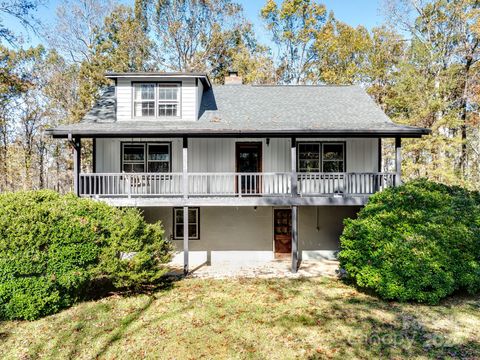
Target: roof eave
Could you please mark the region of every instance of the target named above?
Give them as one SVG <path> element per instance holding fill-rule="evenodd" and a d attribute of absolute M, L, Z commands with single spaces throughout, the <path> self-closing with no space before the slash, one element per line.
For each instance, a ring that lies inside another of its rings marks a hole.
<path fill-rule="evenodd" d="M 70 135 L 73 136 L 89 138 L 102 137 L 192 137 L 292 137 L 310 137 L 314 136 L 319 137 L 367 137 L 390 138 L 400 137 L 405 138 L 419 138 L 431 133 L 431 129 L 419 128 L 410 128 L 408 129 L 376 130 L 377 129 L 365 130 L 342 129 L 336 130 L 313 130 L 309 129 L 299 130 L 230 130 L 193 129 L 175 130 L 149 131 L 139 129 L 137 131 L 118 129 L 114 133 L 103 130 L 83 130 L 51 129 L 46 130 L 47 134 L 57 138 L 66 138 Z"/>
<path fill-rule="evenodd" d="M 203 73 L 184 73 L 180 72 L 164 73 L 157 72 L 155 73 L 143 72 L 121 73 L 111 72 L 107 72 L 104 76 L 109 79 L 128 78 L 143 78 L 148 77 L 153 79 L 156 78 L 168 77 L 187 78 L 197 78 L 201 80 L 206 89 L 212 88 L 211 82 L 207 74 Z"/>

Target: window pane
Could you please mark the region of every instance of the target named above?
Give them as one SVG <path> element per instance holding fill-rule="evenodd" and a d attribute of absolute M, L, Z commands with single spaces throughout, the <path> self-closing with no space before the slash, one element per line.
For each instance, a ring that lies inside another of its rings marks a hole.
<path fill-rule="evenodd" d="M 194 224 L 189 224 L 189 238 L 196 238 L 198 237 L 197 230 L 197 226 Z"/>
<path fill-rule="evenodd" d="M 123 171 L 126 172 L 144 172 L 144 164 L 142 163 L 128 163 L 123 165 Z"/>
<path fill-rule="evenodd" d="M 180 89 L 176 86 L 166 86 L 162 87 L 159 87 L 159 100 L 161 101 L 165 101 L 169 100 L 172 101 L 176 101 L 178 98 L 178 89 Z"/>
<path fill-rule="evenodd" d="M 178 223 L 182 223 L 183 225 L 183 209 L 176 209 L 175 212 L 175 222 Z"/>
<path fill-rule="evenodd" d="M 190 209 L 189 212 L 189 224 L 195 224 L 197 221 L 197 210 L 195 209 Z"/>
<path fill-rule="evenodd" d="M 325 161 L 323 164 L 323 171 L 326 172 L 343 172 L 343 161 Z"/>
<path fill-rule="evenodd" d="M 300 160 L 299 165 L 299 170 L 302 172 L 319 172 L 319 160 Z"/>
<path fill-rule="evenodd" d="M 175 104 L 159 104 L 158 111 L 158 116 L 161 117 L 173 117 L 177 116 L 177 105 Z"/>
<path fill-rule="evenodd" d="M 299 152 L 299 162 L 298 166 L 300 172 L 320 172 L 320 143 L 301 143 L 298 148 Z"/>
<path fill-rule="evenodd" d="M 323 147 L 323 160 L 343 160 L 343 145 L 341 144 L 324 144 Z"/>
<path fill-rule="evenodd" d="M 148 172 L 169 172 L 169 163 L 167 162 L 148 162 Z"/>
<path fill-rule="evenodd" d="M 142 145 L 124 145 L 124 150 L 123 154 L 124 158 L 124 161 L 143 161 L 144 159 L 144 146 Z"/>
<path fill-rule="evenodd" d="M 155 84 L 139 84 L 135 86 L 135 100 L 154 100 L 155 98 Z"/>
<path fill-rule="evenodd" d="M 319 159 L 319 144 L 312 143 L 314 144 L 299 144 L 299 154 L 301 159 Z"/>
<path fill-rule="evenodd" d="M 177 224 L 176 227 L 176 237 L 179 238 L 183 238 L 184 233 L 183 230 L 183 224 Z"/>
<path fill-rule="evenodd" d="M 134 108 L 134 116 L 139 117 L 154 117 L 155 115 L 155 102 L 151 101 L 147 101 L 149 102 L 136 102 Z"/>
<path fill-rule="evenodd" d="M 169 145 L 163 144 L 153 144 L 148 146 L 148 160 L 167 161 L 171 160 L 170 159 L 169 149 Z"/>

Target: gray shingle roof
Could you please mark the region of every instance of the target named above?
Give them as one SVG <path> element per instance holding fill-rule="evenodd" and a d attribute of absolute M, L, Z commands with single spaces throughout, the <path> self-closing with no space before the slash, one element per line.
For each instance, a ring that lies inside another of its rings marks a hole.
<path fill-rule="evenodd" d="M 53 136 L 65 136 L 69 133 L 82 136 L 102 135 L 111 136 L 140 135 L 165 136 L 177 134 L 198 136 L 207 135 L 264 134 L 277 135 L 318 135 L 385 136 L 400 135 L 406 137 L 416 137 L 428 133 L 427 129 L 418 128 L 394 124 L 374 102 L 362 88 L 357 86 L 262 86 L 229 85 L 212 87 L 203 94 L 198 121 L 136 121 L 115 121 L 115 96 L 113 88 L 108 88 L 99 101 L 86 115 L 81 123 L 61 126 L 49 131 Z"/>

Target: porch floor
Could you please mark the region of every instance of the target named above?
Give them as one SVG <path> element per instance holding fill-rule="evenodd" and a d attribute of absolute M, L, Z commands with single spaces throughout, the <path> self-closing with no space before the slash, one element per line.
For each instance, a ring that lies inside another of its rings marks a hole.
<path fill-rule="evenodd" d="M 301 262 L 297 273 L 291 273 L 291 259 L 272 260 L 272 261 L 254 264 L 243 264 L 221 263 L 209 265 L 203 264 L 191 269 L 189 277 L 200 278 L 222 279 L 231 278 L 300 278 L 324 276 L 333 277 L 337 277 L 338 261 L 322 259 L 310 260 L 305 260 Z M 172 265 L 171 275 L 182 275 L 182 269 L 177 265 Z"/>

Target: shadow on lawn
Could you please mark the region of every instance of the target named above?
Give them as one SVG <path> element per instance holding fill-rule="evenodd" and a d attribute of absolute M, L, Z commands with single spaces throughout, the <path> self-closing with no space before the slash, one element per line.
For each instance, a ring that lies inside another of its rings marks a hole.
<path fill-rule="evenodd" d="M 390 358 L 396 358 L 400 355 L 405 357 L 424 356 L 435 358 L 479 359 L 480 355 L 480 341 L 467 341 L 463 343 L 452 343 L 450 335 L 452 333 L 432 330 L 425 324 L 419 316 L 406 309 L 400 304 L 386 302 L 372 297 L 345 297 L 344 294 L 334 297 L 328 295 L 320 291 L 319 296 L 325 295 L 324 300 L 328 299 L 327 308 L 318 309 L 314 307 L 307 309 L 303 314 L 285 314 L 271 321 L 270 326 L 282 326 L 290 331 L 298 326 L 305 327 L 319 327 L 335 335 L 330 342 L 330 348 L 335 349 L 335 343 L 342 343 L 341 347 L 350 349 L 345 355 L 352 354 L 362 359 L 366 355 L 373 357 Z M 427 308 L 441 317 L 447 316 L 447 306 L 432 307 Z M 324 354 L 309 356 L 310 359 L 324 358 Z M 337 327 L 341 320 L 342 331 Z M 285 289 L 286 293 L 291 293 L 292 289 Z M 384 317 L 378 316 L 379 312 L 383 313 Z M 275 293 L 280 290 L 276 286 Z M 345 332 L 345 327 L 350 328 Z"/>
<path fill-rule="evenodd" d="M 132 324 L 140 318 L 140 316 L 148 310 L 152 304 L 155 298 L 153 296 L 149 296 L 147 300 L 144 305 L 128 316 L 122 320 L 120 325 L 114 331 L 109 337 L 105 343 L 97 353 L 94 358 L 100 358 L 108 349 L 112 344 L 121 339 Z"/>
<path fill-rule="evenodd" d="M 317 333 L 324 334 L 317 340 L 330 349 L 338 349 L 337 355 L 356 358 L 391 358 L 424 356 L 434 358 L 449 358 L 477 359 L 480 352 L 480 343 L 476 341 L 467 341 L 463 343 L 453 343 L 450 330 L 439 331 L 433 330 L 415 313 L 415 309 L 401 304 L 387 302 L 358 293 L 336 281 L 303 279 L 267 279 L 247 280 L 241 279 L 234 285 L 223 285 L 222 281 L 208 281 L 208 286 L 203 282 L 195 280 L 182 288 L 178 300 L 182 305 L 176 309 L 157 314 L 154 305 L 164 295 L 160 293 L 173 288 L 176 278 L 171 278 L 155 290 L 144 290 L 147 295 L 127 316 L 118 319 L 106 326 L 97 325 L 102 316 L 107 317 L 113 312 L 119 310 L 108 302 L 93 303 L 68 319 L 60 319 L 59 327 L 64 331 L 56 335 L 51 357 L 65 357 L 65 343 L 69 346 L 67 358 L 74 358 L 80 355 L 81 347 L 94 340 L 102 338 L 101 344 L 92 356 L 94 359 L 104 357 L 112 346 L 125 337 L 136 333 L 138 327 L 155 328 L 157 324 L 175 318 L 202 303 L 211 291 L 223 292 L 234 286 L 237 290 L 224 300 L 231 306 L 234 297 L 238 296 L 235 314 L 240 310 L 250 314 L 248 322 L 260 321 L 269 328 L 283 328 L 286 334 L 302 338 L 305 331 L 319 327 Z M 255 353 L 256 342 L 239 334 L 232 340 L 248 353 Z M 437 307 L 427 307 L 419 313 L 427 317 L 433 313 L 438 319 L 448 315 L 448 305 Z M 259 293 L 258 299 L 264 295 L 268 295 L 264 300 L 254 300 L 250 303 L 243 303 L 239 292 L 245 291 L 249 288 Z M 276 302 L 290 305 L 292 311 L 277 313 L 269 311 L 268 304 Z M 257 305 L 265 308 L 263 315 L 261 310 L 257 316 L 254 309 Z M 324 358 L 324 354 L 313 354 L 310 359 Z M 119 294 L 123 297 L 138 294 L 128 292 Z M 31 353 L 39 355 L 41 348 L 36 348 Z M 96 318 L 97 324 L 91 324 Z M 458 302 L 464 304 L 464 299 Z M 150 310 L 149 315 L 143 316 Z"/>
<path fill-rule="evenodd" d="M 82 302 L 95 301 L 117 296 L 123 298 L 134 297 L 140 295 L 147 295 L 147 301 L 124 318 L 119 319 L 113 329 L 100 332 L 93 337 L 104 335 L 106 331 L 111 333 L 94 358 L 98 358 L 104 354 L 112 344 L 121 339 L 125 333 L 150 307 L 156 298 L 154 294 L 161 292 L 169 291 L 174 287 L 174 283 L 180 279 L 176 277 L 165 276 L 155 284 L 137 289 L 116 289 L 110 284 L 106 282 L 98 282 L 85 293 Z M 80 346 L 85 339 L 93 340 L 88 330 L 90 322 L 96 317 L 91 314 L 106 313 L 113 311 L 112 307 L 108 303 L 102 302 L 98 302 L 76 314 L 72 318 L 68 318 L 65 324 L 69 324 L 73 323 L 73 326 L 69 326 L 67 330 L 58 333 L 54 339 L 55 343 L 52 349 L 51 357 L 56 358 L 67 358 L 71 359 L 76 358 L 81 349 Z M 30 358 L 38 358 L 40 354 L 47 344 L 45 343 L 40 343 L 35 345 L 29 352 Z M 65 344 L 69 344 L 70 349 L 67 356 L 61 354 Z M 60 314 L 55 314 L 50 316 L 53 319 Z"/>

